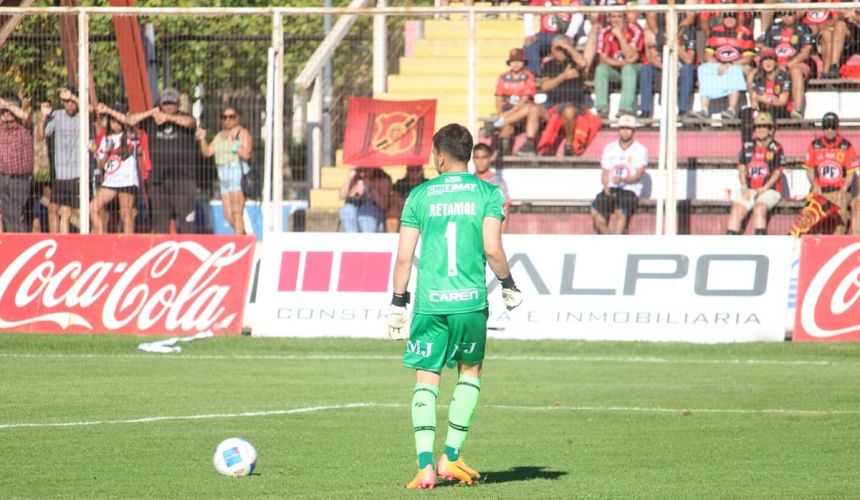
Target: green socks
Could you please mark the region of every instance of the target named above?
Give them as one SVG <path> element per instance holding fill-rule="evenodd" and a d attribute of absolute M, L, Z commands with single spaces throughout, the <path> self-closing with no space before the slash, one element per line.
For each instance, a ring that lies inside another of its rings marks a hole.
<path fill-rule="evenodd" d="M 445 452 L 449 460 L 453 461 L 458 459 L 460 449 L 467 436 L 477 404 L 480 390 L 480 379 L 467 376 L 460 376 L 458 383 L 454 391 L 449 410 L 449 421 L 448 432 L 445 444 Z"/>
<path fill-rule="evenodd" d="M 433 465 L 432 453 L 435 438 L 436 424 L 436 399 L 439 392 L 439 388 L 429 384 L 417 383 L 414 389 L 412 404 L 412 419 L 415 435 L 416 450 L 418 457 L 418 468 L 422 469 L 429 465 Z"/>

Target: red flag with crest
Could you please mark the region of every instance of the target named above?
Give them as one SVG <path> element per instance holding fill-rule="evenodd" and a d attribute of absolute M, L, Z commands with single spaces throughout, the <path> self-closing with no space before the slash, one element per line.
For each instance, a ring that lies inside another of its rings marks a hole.
<path fill-rule="evenodd" d="M 434 129 L 436 100 L 398 101 L 386 101 L 363 97 L 350 97 L 344 141 L 344 163 L 360 167 L 370 167 L 392 165 L 424 165 L 430 157 Z"/>

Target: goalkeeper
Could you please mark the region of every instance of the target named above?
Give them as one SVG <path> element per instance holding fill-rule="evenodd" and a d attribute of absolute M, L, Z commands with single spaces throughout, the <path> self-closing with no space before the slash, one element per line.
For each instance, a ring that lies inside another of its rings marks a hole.
<path fill-rule="evenodd" d="M 479 179 L 468 172 L 467 165 L 471 155 L 473 142 L 470 132 L 459 124 L 450 124 L 437 131 L 433 138 L 432 157 L 439 176 L 415 187 L 406 200 L 402 214 L 398 250 L 393 275 L 393 298 L 388 320 L 388 335 L 393 338 L 406 339 L 406 307 L 410 300 L 407 290 L 414 253 L 420 237 L 421 248 L 413 315 L 403 359 L 403 366 L 417 370 L 411 408 L 419 470 L 407 488 L 434 488 L 437 476 L 469 485 L 481 475 L 466 465 L 460 454 L 476 408 L 481 384 L 481 369 L 485 351 L 488 311 L 485 267 L 487 263 L 501 283 L 504 303 L 509 310 L 521 304 L 522 298 L 511 276 L 501 239 L 505 198 L 499 188 Z M 444 451 L 434 469 L 433 450 L 436 427 L 436 399 L 438 395 L 442 368 L 458 366 L 459 377 L 449 409 L 447 437 Z"/>

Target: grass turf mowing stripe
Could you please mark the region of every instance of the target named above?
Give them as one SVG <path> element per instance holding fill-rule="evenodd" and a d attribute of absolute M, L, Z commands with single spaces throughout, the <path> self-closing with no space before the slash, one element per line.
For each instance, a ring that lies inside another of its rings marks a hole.
<path fill-rule="evenodd" d="M 256 411 L 249 412 L 147 417 L 121 420 L 103 420 L 43 423 L 16 423 L 0 424 L 0 430 L 18 429 L 78 427 L 102 425 L 137 424 L 185 420 L 202 420 L 276 416 L 342 410 L 370 408 L 404 408 L 410 405 L 394 403 L 349 403 L 337 405 L 323 405 L 280 410 Z M 815 417 L 826 416 L 860 415 L 860 410 L 812 410 L 773 408 L 758 409 L 706 408 L 660 408 L 612 406 L 535 406 L 497 405 L 480 405 L 480 408 L 503 410 L 526 411 L 634 413 L 678 414 L 686 416 L 694 414 L 778 415 Z M 440 408 L 447 408 L 449 405 L 436 405 Z"/>
<path fill-rule="evenodd" d="M 210 355 L 166 354 L 106 354 L 84 353 L 0 353 L 0 358 L 41 359 L 96 359 L 100 358 L 115 359 L 139 359 L 143 360 L 160 359 L 189 360 L 272 360 L 276 361 L 297 360 L 320 361 L 396 361 L 402 359 L 401 356 L 380 355 Z M 725 365 L 764 365 L 787 366 L 860 366 L 860 362 L 852 361 L 808 360 L 727 359 L 675 359 L 659 357 L 593 356 L 530 356 L 488 355 L 487 360 L 496 361 L 594 362 L 662 364 Z"/>

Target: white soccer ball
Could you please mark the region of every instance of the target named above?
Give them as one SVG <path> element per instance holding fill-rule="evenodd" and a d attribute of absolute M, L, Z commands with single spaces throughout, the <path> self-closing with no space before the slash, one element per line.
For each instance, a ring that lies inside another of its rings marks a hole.
<path fill-rule="evenodd" d="M 233 477 L 246 476 L 252 473 L 256 465 L 257 459 L 257 453 L 254 447 L 247 441 L 240 437 L 232 437 L 221 442 L 216 449 L 213 458 L 213 463 L 215 468 L 220 474 Z"/>

